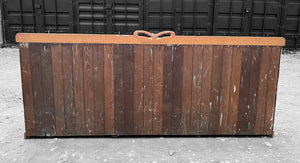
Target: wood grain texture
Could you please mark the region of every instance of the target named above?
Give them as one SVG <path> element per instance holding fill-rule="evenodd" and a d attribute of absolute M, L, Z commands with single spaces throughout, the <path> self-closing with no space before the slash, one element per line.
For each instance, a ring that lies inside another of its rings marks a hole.
<path fill-rule="evenodd" d="M 65 118 L 64 99 L 64 95 L 63 76 L 62 57 L 61 50 L 61 44 L 52 44 L 51 47 L 52 58 L 53 74 L 53 82 L 54 94 L 55 110 L 56 130 L 56 136 L 64 136 L 66 135 L 65 124 Z"/>
<path fill-rule="evenodd" d="M 105 132 L 105 119 L 104 100 L 104 45 L 93 45 L 94 57 L 93 55 L 94 67 L 94 113 L 95 131 L 95 135 L 103 135 Z"/>
<path fill-rule="evenodd" d="M 226 135 L 227 133 L 228 113 L 229 109 L 230 89 L 231 78 L 232 66 L 232 62 L 233 48 L 231 47 L 225 46 L 223 50 L 222 70 L 221 90 L 220 104 L 219 121 L 218 134 L 222 135 Z"/>
<path fill-rule="evenodd" d="M 42 77 L 42 72 L 41 53 L 41 44 L 30 44 L 29 48 L 30 58 L 31 74 L 33 98 L 33 102 L 34 112 L 35 122 L 36 136 L 45 136 L 46 132 L 46 122 L 44 116 L 43 96 Z"/>
<path fill-rule="evenodd" d="M 270 57 L 269 78 L 268 84 L 267 103 L 266 110 L 265 125 L 264 134 L 269 135 L 273 135 L 273 131 L 275 112 L 276 99 L 277 91 L 278 80 L 279 74 L 280 56 L 281 52 L 281 48 L 277 47 L 272 47 L 272 52 Z"/>
<path fill-rule="evenodd" d="M 163 59 L 163 97 L 162 116 L 162 134 L 164 135 L 168 135 L 172 134 L 172 100 L 173 96 L 172 92 L 173 86 L 172 87 L 173 71 L 173 47 L 171 46 L 166 46 L 165 48 L 164 46 Z"/>
<path fill-rule="evenodd" d="M 185 135 L 189 135 L 191 130 L 191 107 L 192 93 L 192 89 L 193 69 L 193 55 L 194 51 L 193 46 L 184 46 L 183 56 L 182 85 L 182 105 L 181 128 L 182 132 L 181 134 Z"/>
<path fill-rule="evenodd" d="M 94 60 L 93 62 L 94 56 L 93 45 L 91 44 L 87 44 L 83 45 L 83 61 L 84 89 L 84 93 L 85 113 L 85 134 L 88 135 L 94 135 L 95 129 L 94 114 L 95 116 L 94 107 Z"/>
<path fill-rule="evenodd" d="M 126 135 L 130 135 L 134 133 L 134 49 L 133 45 L 124 45 L 124 134 Z"/>
<path fill-rule="evenodd" d="M 212 68 L 213 50 L 213 46 L 204 46 L 203 59 L 203 73 L 202 90 L 201 94 L 202 94 L 201 98 L 201 102 L 200 121 L 200 131 L 199 131 L 201 135 L 207 135 L 209 131 L 209 115 L 211 107 L 211 103 L 210 99 L 211 93 L 211 82 Z"/>
<path fill-rule="evenodd" d="M 31 79 L 32 73 L 31 75 L 30 61 L 29 44 L 27 43 L 21 43 L 19 48 L 20 52 L 20 61 L 21 73 L 22 87 L 23 99 L 24 111 L 25 125 L 25 129 L 26 131 L 25 136 L 36 136 L 35 127 L 34 109 L 33 102 L 32 81 Z"/>
<path fill-rule="evenodd" d="M 230 86 L 230 99 L 228 115 L 227 134 L 229 135 L 233 135 L 237 133 L 237 121 L 239 96 L 240 84 L 241 67 L 242 63 L 242 48 L 244 47 L 233 47 L 232 69 L 231 81 Z"/>
<path fill-rule="evenodd" d="M 135 135 L 139 135 L 143 133 L 144 119 L 144 93 L 144 50 L 143 45 L 134 45 L 134 133 Z"/>
<path fill-rule="evenodd" d="M 73 58 L 72 45 L 70 44 L 62 44 L 61 50 L 62 56 L 63 72 L 63 76 L 64 96 L 64 102 L 65 116 L 65 120 L 66 134 L 69 136 L 75 135 L 75 123 L 76 119 L 75 114 L 74 100 L 73 81 Z"/>
<path fill-rule="evenodd" d="M 85 129 L 86 131 L 85 122 L 85 115 L 84 88 L 84 78 L 83 69 L 84 71 L 83 62 L 83 49 L 81 44 L 77 44 L 73 45 L 73 68 L 74 88 L 74 96 L 75 112 L 76 124 L 75 122 L 76 131 L 76 135 L 85 135 Z"/>
<path fill-rule="evenodd" d="M 145 45 L 144 48 L 144 127 L 143 134 L 145 135 L 149 135 L 153 134 L 153 92 L 153 80 L 154 66 L 153 68 L 154 60 L 154 50 L 152 45 Z"/>
<path fill-rule="evenodd" d="M 104 102 L 105 100 L 105 134 L 108 135 L 113 135 L 114 133 L 114 78 L 113 55 L 113 50 L 114 50 L 112 45 L 104 45 L 104 83 L 105 97 Z"/>
<path fill-rule="evenodd" d="M 221 91 L 222 71 L 223 48 L 223 46 L 214 46 L 213 49 L 212 68 L 211 87 L 211 98 L 210 96 L 211 105 L 209 117 L 209 134 L 212 135 L 216 135 L 218 132 L 218 128 L 220 123 L 219 116 L 220 107 Z"/>
<path fill-rule="evenodd" d="M 154 47 L 154 73 L 154 80 L 153 84 L 154 84 L 153 88 L 154 90 L 153 109 L 153 134 L 156 135 L 161 135 L 162 133 L 162 120 L 163 96 L 163 67 L 164 57 L 163 53 L 166 46 L 164 45 L 159 45 Z"/>
<path fill-rule="evenodd" d="M 182 88 L 183 68 L 183 63 L 184 51 L 184 47 L 180 45 L 176 45 L 178 46 L 174 46 L 173 51 L 173 70 L 172 92 L 173 96 L 172 109 L 172 134 L 175 135 L 180 135 L 182 132 L 182 126 L 181 122 L 182 112 Z"/>
<path fill-rule="evenodd" d="M 41 53 L 42 73 L 42 84 L 44 104 L 44 110 L 45 114 L 44 117 L 46 122 L 45 126 L 46 130 L 46 136 L 54 136 L 56 135 L 56 131 L 55 124 L 56 123 L 55 118 L 54 98 L 53 78 L 52 63 L 51 48 L 51 44 L 43 44 L 42 46 Z"/>
<path fill-rule="evenodd" d="M 196 45 L 198 46 L 194 46 L 193 63 L 193 69 L 192 88 L 192 99 L 191 114 L 191 130 L 190 134 L 194 135 L 198 135 L 199 134 L 200 126 L 200 119 L 201 99 L 202 81 L 203 61 L 203 46 Z"/>

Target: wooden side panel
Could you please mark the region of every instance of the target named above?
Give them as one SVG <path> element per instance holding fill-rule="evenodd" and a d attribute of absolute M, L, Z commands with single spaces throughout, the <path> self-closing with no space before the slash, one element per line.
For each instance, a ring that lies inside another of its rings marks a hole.
<path fill-rule="evenodd" d="M 181 127 L 182 133 L 183 135 L 187 135 L 190 134 L 191 128 L 191 106 L 192 92 L 192 88 L 193 68 L 193 55 L 194 51 L 193 46 L 184 46 L 183 61 L 183 66 L 182 85 L 182 106 Z"/>
<path fill-rule="evenodd" d="M 85 134 L 88 135 L 93 135 L 95 130 L 94 123 L 94 78 L 93 80 L 94 75 L 93 68 L 94 70 L 93 60 L 94 58 L 93 45 L 89 44 L 85 44 L 84 46 L 83 44 L 83 61 L 84 89 L 84 93 L 85 113 Z"/>
<path fill-rule="evenodd" d="M 144 115 L 144 110 L 143 112 L 144 106 L 144 54 L 143 49 L 144 51 L 143 45 L 134 45 L 134 133 L 135 135 L 139 135 L 143 133 Z"/>
<path fill-rule="evenodd" d="M 173 134 L 172 133 L 172 96 L 172 91 L 173 85 L 172 87 L 173 69 L 173 53 L 172 46 L 166 46 L 164 47 L 163 56 L 163 97 L 162 116 L 162 134 L 167 135 Z"/>
<path fill-rule="evenodd" d="M 124 91 L 124 134 L 127 135 L 132 135 L 134 132 L 134 50 L 133 45 L 124 45 Z"/>
<path fill-rule="evenodd" d="M 116 135 L 120 135 L 124 134 L 124 87 L 124 45 L 114 45 L 114 54 L 113 58 L 114 74 L 114 109 L 115 133 Z"/>
<path fill-rule="evenodd" d="M 222 72 L 223 46 L 214 46 L 213 52 L 212 65 L 211 92 L 211 99 L 210 97 L 211 105 L 209 119 L 209 134 L 212 135 L 216 135 L 218 132 L 218 127 L 220 123 L 219 120 L 220 103 L 221 93 L 221 88 Z"/>
<path fill-rule="evenodd" d="M 237 128 L 237 122 L 238 106 L 239 100 L 240 80 L 241 71 L 242 59 L 242 47 L 233 47 L 233 52 L 232 67 L 232 71 L 230 87 L 230 100 L 229 105 L 228 118 L 227 133 L 230 135 L 236 134 Z"/>
<path fill-rule="evenodd" d="M 105 100 L 105 134 L 108 135 L 113 135 L 114 133 L 114 76 L 113 71 L 114 73 L 113 60 L 113 46 L 111 45 L 104 45 L 104 80 Z"/>
<path fill-rule="evenodd" d="M 174 46 L 173 51 L 173 79 L 172 88 L 173 86 L 172 92 L 173 96 L 172 109 L 172 134 L 174 135 L 178 135 L 182 133 L 181 129 L 182 127 L 181 121 L 182 113 L 182 85 L 183 69 L 183 65 L 184 47 L 181 45 L 176 45 L 178 46 Z"/>
<path fill-rule="evenodd" d="M 56 136 L 64 136 L 66 135 L 65 126 L 65 117 L 64 100 L 64 96 L 63 77 L 62 58 L 61 49 L 61 44 L 52 44 L 51 47 L 52 58 L 53 74 L 53 82 L 54 92 L 55 110 L 56 130 Z"/>
<path fill-rule="evenodd" d="M 259 82 L 260 70 L 261 52 L 261 47 L 252 47 L 251 60 L 252 60 L 251 63 L 250 81 L 249 96 L 249 104 L 247 124 L 248 124 L 247 130 L 249 135 L 254 135 L 255 133 L 255 126 L 256 116 L 258 91 Z"/>
<path fill-rule="evenodd" d="M 74 44 L 73 47 L 73 66 L 74 86 L 74 96 L 75 112 L 76 124 L 75 122 L 76 131 L 76 135 L 85 135 L 85 114 L 84 95 L 84 87 L 83 64 L 83 53 L 82 45 L 80 44 Z"/>
<path fill-rule="evenodd" d="M 202 94 L 201 98 L 201 102 L 200 121 L 200 133 L 201 135 L 205 135 L 208 134 L 209 128 L 209 115 L 211 107 L 210 97 L 211 95 L 211 83 L 212 67 L 213 47 L 213 46 L 208 45 L 210 46 L 204 46 L 203 61 L 203 73 L 202 90 L 201 94 Z"/>
<path fill-rule="evenodd" d="M 94 103 L 95 131 L 95 135 L 103 135 L 105 132 L 105 122 L 104 97 L 104 45 L 99 45 L 95 44 L 94 46 L 93 44 L 94 57 L 93 62 L 94 60 Z"/>
<path fill-rule="evenodd" d="M 21 43 L 19 48 L 20 52 L 20 62 L 22 81 L 23 103 L 24 107 L 24 108 L 25 128 L 26 132 L 25 136 L 36 136 L 35 127 L 34 111 L 33 100 L 32 83 L 31 76 L 30 61 L 30 57 L 29 48 L 30 44 L 26 43 Z"/>
<path fill-rule="evenodd" d="M 45 125 L 46 131 L 46 136 L 55 136 L 56 134 L 55 123 L 55 115 L 54 100 L 53 81 L 52 61 L 51 50 L 51 45 L 49 44 L 43 44 L 41 52 L 42 73 L 43 96 L 44 102 L 45 119 L 46 123 Z"/>
<path fill-rule="evenodd" d="M 276 100 L 277 88 L 279 71 L 280 59 L 281 52 L 281 48 L 279 47 L 272 47 L 272 52 L 270 58 L 269 77 L 268 88 L 267 97 L 266 114 L 265 121 L 265 125 L 264 134 L 269 135 L 273 135 L 274 116 Z"/>
<path fill-rule="evenodd" d="M 29 49 L 30 56 L 31 74 L 33 98 L 33 102 L 34 112 L 35 122 L 36 136 L 45 136 L 46 132 L 46 122 L 44 116 L 43 96 L 42 85 L 42 72 L 41 53 L 41 44 L 36 43 L 38 44 L 30 44 Z"/>
<path fill-rule="evenodd" d="M 63 71 L 63 76 L 64 96 L 64 101 L 65 117 L 65 121 L 66 133 L 68 136 L 73 135 L 75 135 L 75 112 L 74 101 L 73 82 L 73 58 L 72 45 L 70 44 L 62 44 L 61 51 L 62 55 Z"/>
<path fill-rule="evenodd" d="M 152 45 L 144 45 L 144 130 L 143 134 L 148 135 L 152 134 L 153 132 L 153 75 L 154 71 L 153 67 L 154 59 L 154 50 Z"/>
<path fill-rule="evenodd" d="M 260 65 L 259 82 L 257 100 L 257 104 L 255 128 L 255 134 L 259 135 L 260 134 L 264 133 L 264 127 L 265 117 L 267 102 L 266 103 L 268 84 L 269 74 L 270 56 L 272 52 L 270 47 L 262 47 L 262 49 Z"/>
<path fill-rule="evenodd" d="M 163 66 L 164 58 L 163 53 L 166 46 L 164 45 L 158 45 L 154 46 L 154 87 L 154 97 L 153 101 L 154 105 L 153 115 L 153 134 L 156 135 L 161 135 L 162 133 L 162 120 L 163 96 Z"/>
<path fill-rule="evenodd" d="M 193 69 L 192 88 L 192 97 L 191 116 L 191 130 L 190 134 L 194 135 L 198 135 L 199 134 L 200 126 L 200 119 L 201 99 L 202 81 L 203 61 L 203 46 L 196 45 L 198 46 L 194 46 L 193 63 Z"/>
<path fill-rule="evenodd" d="M 233 49 L 234 48 L 225 46 L 223 52 L 222 71 L 221 90 L 220 104 L 219 121 L 218 134 L 222 135 L 226 135 L 227 134 L 227 130 L 228 114 L 229 109 L 230 89 L 231 78 L 232 66 L 232 61 Z"/>

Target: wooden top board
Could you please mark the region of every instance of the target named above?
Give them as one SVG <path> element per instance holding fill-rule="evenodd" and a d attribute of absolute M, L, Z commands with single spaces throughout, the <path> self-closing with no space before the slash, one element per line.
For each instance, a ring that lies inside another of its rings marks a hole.
<path fill-rule="evenodd" d="M 171 31 L 167 31 L 161 32 L 157 34 L 153 34 L 145 31 L 135 31 L 133 35 L 116 35 L 94 34 L 57 34 L 27 33 L 18 33 L 16 36 L 16 42 L 31 43 L 89 43 L 112 44 L 165 44 L 170 45 L 174 44 L 187 45 L 232 45 L 265 46 L 285 46 L 285 39 L 282 37 L 244 37 L 234 36 L 236 37 L 228 36 L 175 36 L 175 33 Z"/>

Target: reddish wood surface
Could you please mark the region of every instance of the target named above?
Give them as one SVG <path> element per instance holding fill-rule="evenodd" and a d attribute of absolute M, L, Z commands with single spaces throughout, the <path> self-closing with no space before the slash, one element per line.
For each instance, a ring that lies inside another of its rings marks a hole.
<path fill-rule="evenodd" d="M 281 47 L 245 46 L 197 45 L 173 45 L 91 44 L 57 44 L 21 43 L 20 52 L 26 136 L 70 136 L 93 135 L 272 135 L 274 119 Z"/>

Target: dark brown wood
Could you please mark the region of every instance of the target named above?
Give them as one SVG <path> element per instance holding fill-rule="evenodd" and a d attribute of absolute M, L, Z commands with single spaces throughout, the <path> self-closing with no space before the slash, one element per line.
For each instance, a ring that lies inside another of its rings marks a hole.
<path fill-rule="evenodd" d="M 124 45 L 124 74 L 123 72 L 124 78 L 124 125 L 124 134 L 126 135 L 130 135 L 134 133 L 134 49 L 133 45 Z"/>
<path fill-rule="evenodd" d="M 172 87 L 173 69 L 173 47 L 171 46 L 166 46 L 165 48 L 164 46 L 163 59 L 163 97 L 162 116 L 162 134 L 167 135 L 173 134 L 172 133 L 172 117 L 171 119 L 172 113 L 172 91 L 173 85 Z"/>
<path fill-rule="evenodd" d="M 281 48 L 279 47 L 272 47 L 272 52 L 270 56 L 269 78 L 268 85 L 267 102 L 266 111 L 265 124 L 264 133 L 267 135 L 273 135 L 273 130 L 275 113 L 275 109 L 277 90 L 278 81 L 279 73 L 280 56 L 281 52 Z"/>
<path fill-rule="evenodd" d="M 104 86 L 105 96 L 105 134 L 108 135 L 113 135 L 114 133 L 114 78 L 113 71 L 114 73 L 113 60 L 113 54 L 114 56 L 113 50 L 114 50 L 112 45 L 104 45 L 104 82 L 105 88 Z"/>
<path fill-rule="evenodd" d="M 183 55 L 184 53 L 183 60 L 183 67 L 182 87 L 182 112 L 181 121 L 182 127 L 181 125 L 182 134 L 185 135 L 189 135 L 191 130 L 191 111 L 192 89 L 193 69 L 193 55 L 194 51 L 193 46 L 184 46 L 184 50 Z"/>
<path fill-rule="evenodd" d="M 209 46 L 204 46 L 203 59 L 203 73 L 202 90 L 201 95 L 202 93 L 201 100 L 200 120 L 200 131 L 199 131 L 201 135 L 207 135 L 209 130 L 209 115 L 211 107 L 210 95 L 211 93 L 211 83 L 212 67 L 213 47 L 214 46 L 207 45 Z"/>
<path fill-rule="evenodd" d="M 31 75 L 32 77 L 30 65 L 30 59 L 29 44 L 27 43 L 21 43 L 19 48 L 20 52 L 20 62 L 22 81 L 23 99 L 24 111 L 25 125 L 25 129 L 26 131 L 25 136 L 34 136 L 36 135 L 35 128 L 34 110 L 35 111 L 33 104 L 33 99 L 32 84 Z"/>
<path fill-rule="evenodd" d="M 143 133 L 144 115 L 144 51 L 143 45 L 134 45 L 134 134 L 136 135 L 140 135 Z"/>
<path fill-rule="evenodd" d="M 219 121 L 218 134 L 222 135 L 226 135 L 227 133 L 228 113 L 229 109 L 230 89 L 231 78 L 232 66 L 232 62 L 233 48 L 231 47 L 225 46 L 223 50 L 222 69 L 221 91 L 220 104 Z"/>
<path fill-rule="evenodd" d="M 237 128 L 237 120 L 238 104 L 239 100 L 240 80 L 241 71 L 242 57 L 242 47 L 233 47 L 232 67 L 231 81 L 230 86 L 230 99 L 228 115 L 227 133 L 228 135 L 232 135 L 236 134 Z"/>
<path fill-rule="evenodd" d="M 63 72 L 63 76 L 64 96 L 64 101 L 65 117 L 65 121 L 66 133 L 68 136 L 75 135 L 75 112 L 74 101 L 73 82 L 73 58 L 72 45 L 70 44 L 62 44 L 61 50 L 62 56 Z"/>
<path fill-rule="evenodd" d="M 173 86 L 172 92 L 173 96 L 172 101 L 173 99 L 172 106 L 172 121 L 171 119 L 172 125 L 172 134 L 174 135 L 178 135 L 182 133 L 182 126 L 181 122 L 182 112 L 182 89 L 183 69 L 183 61 L 184 47 L 180 45 L 177 45 L 173 47 L 173 75 L 172 88 Z"/>
<path fill-rule="evenodd" d="M 75 125 L 76 129 L 76 135 L 85 135 L 85 128 L 86 130 L 85 123 L 85 112 L 84 91 L 84 87 L 83 64 L 83 53 L 82 45 L 80 44 L 77 44 L 73 45 L 73 68 L 74 88 L 74 95 L 75 113 L 75 117 L 76 121 Z"/>
<path fill-rule="evenodd" d="M 154 50 L 152 45 L 144 45 L 144 127 L 143 134 L 148 135 L 154 134 L 153 133 L 153 88 L 153 76 L 154 70 L 153 72 L 154 56 Z"/>
<path fill-rule="evenodd" d="M 52 62 L 51 49 L 51 44 L 43 44 L 41 48 L 41 53 L 42 73 L 42 81 L 44 105 L 44 111 L 45 113 L 44 117 L 46 122 L 45 126 L 46 130 L 46 136 L 54 136 L 56 135 L 55 122 L 56 124 L 55 117 L 54 97 L 53 80 Z"/>
<path fill-rule="evenodd" d="M 94 57 L 93 62 L 94 60 L 94 107 L 95 135 L 101 135 L 105 134 L 105 119 L 104 100 L 104 46 L 102 45 L 93 45 Z"/>
<path fill-rule="evenodd" d="M 94 135 L 95 127 L 94 114 L 95 116 L 94 109 L 94 70 L 94 61 L 93 63 L 94 56 L 93 45 L 91 44 L 86 44 L 84 45 L 83 46 L 83 61 L 84 89 L 84 93 L 85 113 L 85 134 L 88 135 Z"/>
<path fill-rule="evenodd" d="M 46 136 L 46 127 L 45 129 L 46 124 L 44 116 L 43 96 L 42 77 L 42 72 L 41 53 L 41 44 L 35 43 L 37 44 L 30 44 L 29 47 L 30 58 L 31 74 L 33 98 L 34 115 L 35 119 L 35 128 L 36 136 Z"/>
<path fill-rule="evenodd" d="M 62 58 L 61 49 L 61 44 L 52 44 L 51 47 L 52 58 L 53 74 L 53 82 L 54 94 L 55 110 L 56 130 L 56 136 L 64 136 L 66 135 L 65 124 L 65 117 L 64 100 L 64 96 L 63 77 Z"/>
<path fill-rule="evenodd" d="M 167 47 L 164 45 L 159 45 L 154 47 L 154 83 L 153 81 L 154 87 L 154 95 L 153 104 L 154 102 L 153 109 L 153 134 L 156 135 L 161 135 L 162 133 L 162 118 L 163 98 L 163 70 L 164 54 L 163 56 L 164 49 Z"/>
<path fill-rule="evenodd" d="M 209 134 L 212 135 L 216 135 L 218 132 L 218 128 L 220 123 L 219 116 L 220 107 L 221 91 L 222 72 L 223 46 L 214 46 L 213 49 L 212 68 L 211 90 L 211 95 L 210 99 L 211 103 L 210 113 L 209 120 Z"/>
<path fill-rule="evenodd" d="M 271 47 L 262 47 L 261 59 L 260 66 L 259 86 L 258 91 L 257 104 L 255 128 L 255 134 L 258 135 L 264 132 L 265 123 L 264 125 L 265 120 L 265 117 L 267 101 L 266 100 L 267 96 L 268 82 L 269 74 L 270 56 L 272 52 L 271 49 Z"/>
<path fill-rule="evenodd" d="M 189 133 L 193 135 L 197 135 L 199 134 L 200 126 L 200 119 L 201 99 L 201 95 L 202 81 L 203 61 L 203 46 L 202 46 L 196 45 L 198 46 L 194 46 L 193 63 L 193 70 L 192 89 L 192 99 L 191 118 L 191 133 Z"/>

